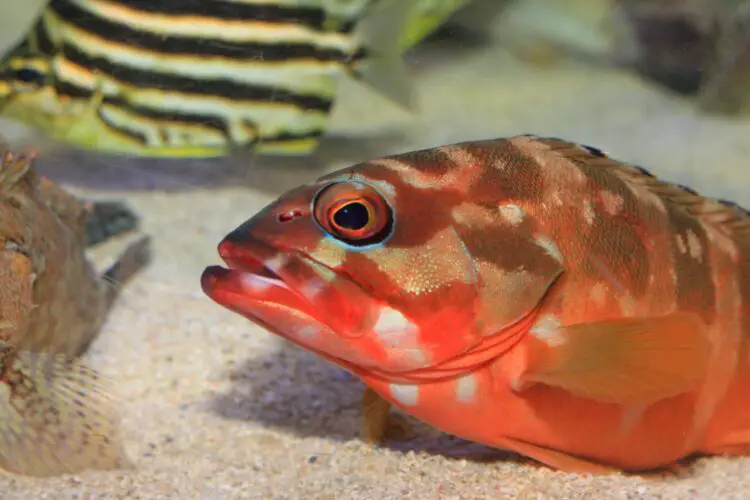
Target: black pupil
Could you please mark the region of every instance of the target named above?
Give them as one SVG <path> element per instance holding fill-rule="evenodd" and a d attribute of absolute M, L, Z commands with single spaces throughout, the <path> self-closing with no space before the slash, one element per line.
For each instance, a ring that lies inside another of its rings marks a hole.
<path fill-rule="evenodd" d="M 16 77 L 20 80 L 27 83 L 31 83 L 38 82 L 42 80 L 42 75 L 37 71 L 32 69 L 26 68 L 22 68 L 17 71 Z"/>
<path fill-rule="evenodd" d="M 365 227 L 369 221 L 369 214 L 367 209 L 364 204 L 357 202 L 353 202 L 337 210 L 333 216 L 333 219 L 336 225 L 342 228 L 353 230 L 359 230 Z"/>

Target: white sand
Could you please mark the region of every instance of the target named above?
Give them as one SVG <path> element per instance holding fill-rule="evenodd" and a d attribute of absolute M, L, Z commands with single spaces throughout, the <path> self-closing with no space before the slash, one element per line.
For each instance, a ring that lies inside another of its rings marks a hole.
<path fill-rule="evenodd" d="M 129 286 L 93 349 L 94 360 L 117 379 L 128 446 L 138 470 L 125 472 L 88 472 L 77 476 L 42 480 L 0 475 L 2 499 L 76 498 L 323 498 L 595 498 L 750 498 L 750 459 L 699 459 L 682 478 L 616 476 L 593 478 L 556 472 L 505 455 L 454 440 L 418 424 L 408 439 L 381 450 L 361 443 L 357 437 L 361 384 L 318 358 L 289 345 L 211 302 L 199 289 L 199 275 L 205 266 L 219 262 L 215 247 L 222 236 L 288 188 L 336 166 L 375 155 L 464 140 L 526 133 L 549 134 L 597 145 L 617 157 L 640 162 L 663 177 L 688 183 L 708 194 L 725 196 L 750 205 L 750 122 L 700 117 L 688 104 L 648 86 L 626 73 L 569 64 L 542 69 L 521 66 L 500 47 L 478 47 L 448 51 L 424 50 L 415 58 L 422 111 L 410 121 L 369 93 L 345 92 L 366 99 L 339 113 L 337 130 L 374 123 L 393 134 L 408 132 L 403 140 L 336 141 L 326 146 L 321 169 L 284 169 L 282 161 L 269 166 L 246 159 L 241 168 L 253 170 L 246 184 L 230 186 L 208 167 L 195 162 L 188 173 L 178 176 L 179 167 L 150 166 L 148 182 L 171 190 L 122 190 L 123 186 L 143 186 L 143 174 L 121 166 L 107 170 L 97 161 L 89 161 L 89 172 L 65 155 L 43 158 L 45 170 L 63 181 L 85 180 L 90 196 L 128 198 L 142 215 L 144 230 L 155 236 L 153 264 Z"/>

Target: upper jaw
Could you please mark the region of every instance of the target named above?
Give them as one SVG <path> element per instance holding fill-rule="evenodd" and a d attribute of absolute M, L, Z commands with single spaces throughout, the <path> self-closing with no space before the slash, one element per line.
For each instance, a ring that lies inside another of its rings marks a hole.
<path fill-rule="evenodd" d="M 297 294 L 288 281 L 292 279 L 284 269 L 295 256 L 277 250 L 255 239 L 247 239 L 239 243 L 226 239 L 219 244 L 219 253 L 227 267 L 218 266 L 210 266 L 205 269 L 201 277 L 201 285 L 204 292 L 211 298 L 220 304 L 253 319 L 258 319 L 255 313 L 260 303 L 275 303 L 306 312 L 310 308 L 310 304 Z"/>

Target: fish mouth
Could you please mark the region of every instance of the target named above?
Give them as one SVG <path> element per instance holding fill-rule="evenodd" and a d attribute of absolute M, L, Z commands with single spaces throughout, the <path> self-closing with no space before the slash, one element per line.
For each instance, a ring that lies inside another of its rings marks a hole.
<path fill-rule="evenodd" d="M 238 305 L 243 306 L 245 315 L 258 306 L 274 303 L 277 307 L 304 313 L 350 341 L 367 334 L 366 325 L 371 323 L 377 310 L 373 305 L 370 294 L 349 276 L 338 272 L 313 258 L 297 250 L 275 247 L 255 237 L 244 235 L 240 238 L 230 235 L 219 244 L 219 254 L 228 267 L 212 266 L 205 269 L 201 278 L 203 291 L 214 300 L 224 306 L 235 310 Z"/>
<path fill-rule="evenodd" d="M 221 306 L 243 316 L 269 331 L 342 366 L 352 363 L 363 366 L 372 364 L 372 360 L 354 347 L 352 342 L 364 337 L 374 316 L 368 294 L 354 282 L 301 252 L 273 247 L 255 238 L 245 235 L 240 239 L 227 238 L 220 243 L 219 252 L 227 267 L 216 265 L 207 267 L 201 275 L 201 287 L 206 295 Z"/>
<path fill-rule="evenodd" d="M 219 245 L 219 253 L 227 268 L 219 265 L 208 266 L 203 272 L 201 278 L 201 287 L 205 294 L 222 306 L 248 317 L 254 321 L 265 322 L 252 311 L 262 309 L 264 305 L 276 304 L 303 312 L 312 312 L 310 303 L 294 291 L 295 279 L 288 273 L 282 272 L 282 267 L 288 266 L 295 260 L 300 259 L 292 252 L 280 251 L 257 240 L 247 240 L 240 243 L 224 240 Z"/>

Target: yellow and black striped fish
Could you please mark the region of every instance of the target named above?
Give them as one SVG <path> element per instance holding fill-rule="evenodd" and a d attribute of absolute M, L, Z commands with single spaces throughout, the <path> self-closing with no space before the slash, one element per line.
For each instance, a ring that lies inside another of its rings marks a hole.
<path fill-rule="evenodd" d="M 217 156 L 242 147 L 254 147 L 259 153 L 302 155 L 312 153 L 323 133 L 336 96 L 336 78 L 346 73 L 362 80 L 405 107 L 411 108 L 412 92 L 400 54 L 401 32 L 413 5 L 412 0 L 52 0 L 27 36 L 0 65 L 0 116 L 25 123 L 58 139 L 81 147 L 144 156 Z"/>

